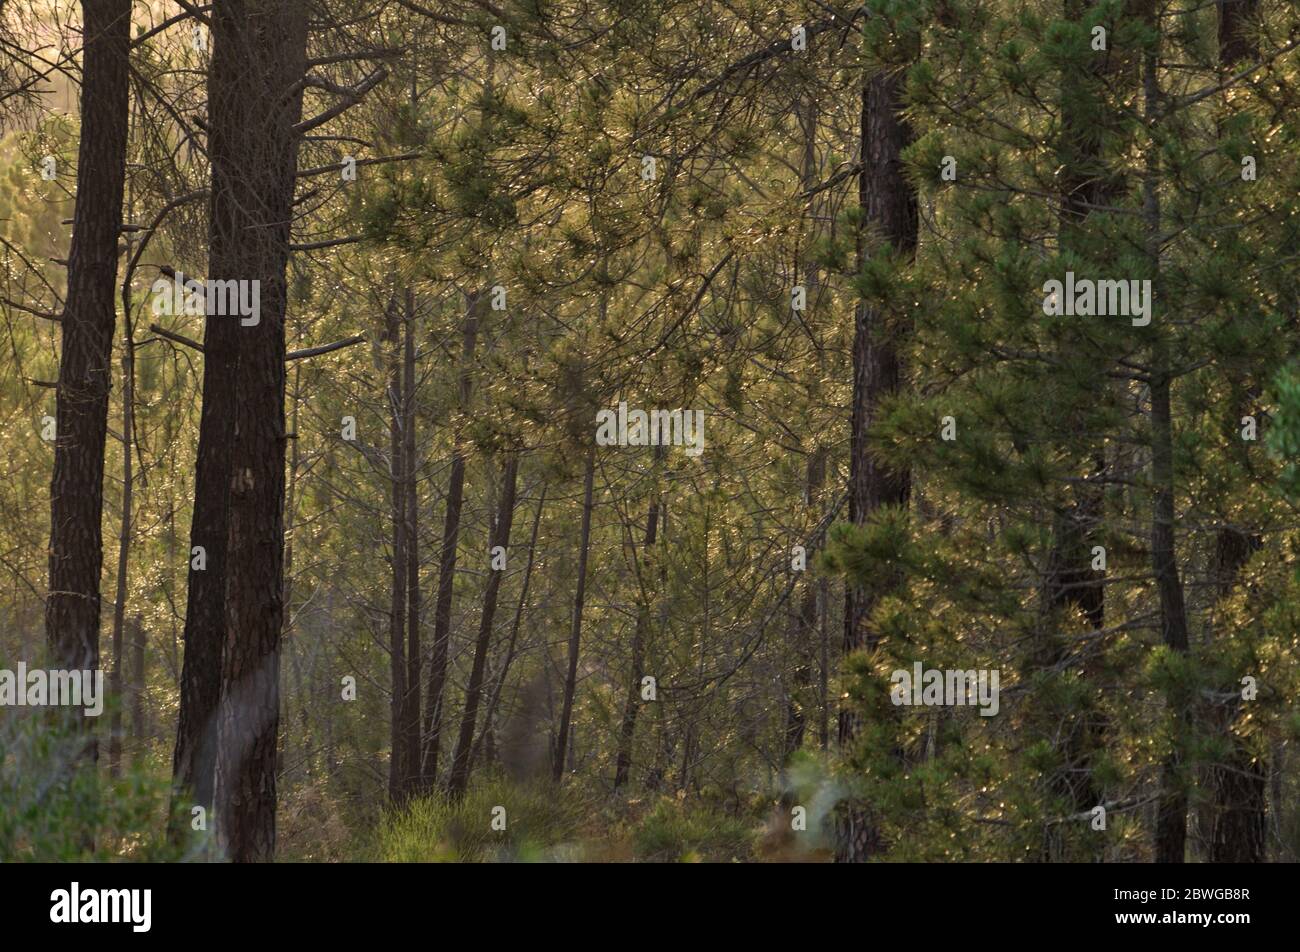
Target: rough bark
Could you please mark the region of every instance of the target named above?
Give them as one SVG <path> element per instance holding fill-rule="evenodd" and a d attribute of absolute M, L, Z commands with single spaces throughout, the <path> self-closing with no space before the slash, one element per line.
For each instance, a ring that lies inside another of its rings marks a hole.
<path fill-rule="evenodd" d="M 56 437 L 50 495 L 49 591 L 45 614 L 46 639 L 53 664 L 67 670 L 94 670 L 100 666 L 99 632 L 101 603 L 103 475 L 115 316 L 117 261 L 124 193 L 129 104 L 130 0 L 83 0 L 83 53 L 76 197 L 65 306 L 61 321 L 61 345 L 56 414 Z M 98 754 L 92 739 L 83 749 L 92 762 Z M 90 723 L 81 717 L 76 722 L 84 729 Z"/>
<path fill-rule="evenodd" d="M 236 385 L 235 440 L 232 446 L 226 584 L 216 768 L 217 841 L 229 859 L 239 862 L 271 860 L 275 850 L 276 772 L 279 708 L 280 639 L 283 625 L 283 517 L 285 466 L 285 320 L 290 231 L 299 138 L 294 128 L 302 109 L 301 79 L 305 73 L 308 12 L 305 0 L 229 0 L 213 4 L 213 43 L 238 56 L 238 69 L 229 86 L 216 83 L 210 89 L 210 121 L 214 129 L 223 124 L 239 146 L 228 172 L 240 253 L 231 272 L 212 276 L 260 281 L 260 319 L 256 325 L 240 327 Z"/>

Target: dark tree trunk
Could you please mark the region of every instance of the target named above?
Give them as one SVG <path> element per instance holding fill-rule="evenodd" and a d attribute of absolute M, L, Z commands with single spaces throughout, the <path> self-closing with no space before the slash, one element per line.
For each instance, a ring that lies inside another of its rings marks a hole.
<path fill-rule="evenodd" d="M 503 570 L 490 570 L 484 594 L 483 607 L 470 676 L 467 684 L 465 705 L 454 755 L 448 789 L 452 797 L 462 796 L 468 786 L 471 752 L 486 663 L 502 577 L 506 574 Z M 503 481 L 503 490 L 495 527 L 491 537 L 491 546 L 508 549 L 515 505 L 516 489 L 519 460 L 518 452 L 511 452 L 506 463 Z"/>
<path fill-rule="evenodd" d="M 1147 256 L 1151 273 L 1153 317 L 1150 376 L 1150 417 L 1152 505 L 1151 565 L 1158 596 L 1162 642 L 1174 652 L 1185 655 L 1190 647 L 1183 588 L 1178 569 L 1176 548 L 1172 400 L 1172 364 L 1166 329 L 1159 324 L 1162 283 L 1160 279 L 1161 209 L 1159 193 L 1160 161 L 1158 150 L 1148 147 L 1142 187 L 1143 205 L 1142 213 Z M 1162 863 L 1182 863 L 1185 859 L 1188 798 L 1185 771 L 1187 764 L 1186 751 L 1190 729 L 1190 701 L 1184 689 L 1175 686 L 1168 692 L 1167 703 L 1173 723 L 1173 748 L 1162 766 L 1155 835 L 1155 860 Z M 1144 53 L 1142 70 L 1144 118 L 1154 123 L 1162 107 L 1158 75 L 1159 47 L 1157 42 Z M 1143 7 L 1143 14 L 1154 35 L 1158 36 L 1161 29 L 1155 4 L 1148 1 Z"/>
<path fill-rule="evenodd" d="M 865 264 L 871 238 L 878 235 L 897 255 L 910 256 L 915 253 L 918 231 L 917 195 L 904 175 L 901 153 L 914 137 L 901 113 L 904 76 L 896 72 L 871 75 L 863 89 L 860 127 L 863 170 L 859 179 L 859 201 L 872 234 L 859 237 L 858 266 Z M 906 505 L 910 494 L 910 474 L 887 468 L 869 449 L 869 435 L 880 401 L 900 389 L 902 372 L 896 328 L 888 327 L 886 314 L 863 299 L 855 309 L 849 503 L 849 522 L 862 525 L 873 511 L 888 505 Z M 867 804 L 853 799 L 842 804 L 837 818 L 836 861 L 863 862 L 882 847 L 880 835 Z M 870 629 L 869 618 L 874 606 L 870 598 L 850 581 L 846 588 L 843 651 L 847 654 L 877 645 L 879 636 Z M 858 731 L 856 712 L 845 710 L 840 713 L 839 744 L 848 747 Z"/>
<path fill-rule="evenodd" d="M 636 722 L 640 704 L 641 681 L 644 675 L 644 657 L 646 636 L 650 621 L 650 606 L 646 598 L 639 607 L 635 623 L 631 648 L 631 666 L 619 736 L 614 783 L 615 791 L 629 781 Z M 657 535 L 659 510 L 659 501 L 657 497 L 650 503 L 642 548 L 648 554 L 655 544 Z"/>
<path fill-rule="evenodd" d="M 191 807 L 200 806 L 211 816 L 214 807 L 218 709 L 222 682 L 221 659 L 224 634 L 229 501 L 237 400 L 236 368 L 238 364 L 241 326 L 235 317 L 205 318 L 202 403 L 195 473 L 179 714 L 173 761 L 173 814 L 188 823 Z M 244 76 L 244 41 L 236 21 L 246 16 L 242 2 L 213 8 L 213 50 L 208 74 L 209 124 L 208 149 L 210 163 L 208 272 L 211 279 L 240 279 L 252 277 L 246 262 L 245 233 L 257 225 L 249 220 L 256 205 L 247 206 L 243 150 L 249 147 L 244 126 L 249 77 Z M 192 552 L 203 550 L 198 568 Z M 189 825 L 172 830 L 179 836 Z"/>
<path fill-rule="evenodd" d="M 584 482 L 583 511 L 580 534 L 579 554 L 572 624 L 568 648 L 568 660 L 561 715 L 553 764 L 553 779 L 557 784 L 562 780 L 566 766 L 566 756 L 570 742 L 570 730 L 577 675 L 588 558 L 593 500 L 595 450 L 594 445 L 588 449 L 585 467 Z"/>
<path fill-rule="evenodd" d="M 445 704 L 446 671 L 448 660 L 453 591 L 466 462 L 466 449 L 458 432 L 450 474 L 439 568 L 439 582 L 434 611 L 434 636 L 425 714 L 425 731 L 421 775 L 421 790 L 429 790 L 436 783 L 441 733 Z M 486 298 L 481 290 L 471 295 L 468 303 L 464 328 L 459 393 L 461 414 L 467 413 L 472 389 L 472 363 L 476 346 L 481 307 Z"/>
<path fill-rule="evenodd" d="M 1092 547 L 1103 517 L 1104 499 L 1101 481 L 1107 468 L 1104 453 L 1095 448 L 1090 453 L 1092 482 L 1072 486 L 1073 498 L 1053 511 L 1051 543 L 1043 575 L 1044 637 L 1033 658 L 1035 668 L 1054 670 L 1072 648 L 1057 637 L 1064 615 L 1077 610 L 1095 631 L 1104 625 L 1104 573 L 1092 569 Z M 1105 71 L 1113 69 L 1110 59 L 1093 57 L 1086 72 L 1067 67 L 1061 78 L 1061 125 L 1058 146 L 1060 212 L 1058 242 L 1062 252 L 1077 248 L 1087 233 L 1091 214 L 1112 197 L 1116 185 L 1103 160 L 1101 124 L 1084 113 L 1082 104 L 1104 95 Z M 1100 712 L 1091 708 L 1066 714 L 1066 723 L 1059 723 L 1061 712 L 1054 709 L 1046 713 L 1061 763 L 1050 780 L 1050 792 L 1064 799 L 1070 812 L 1081 812 L 1101 802 L 1091 773 L 1094 755 L 1103 748 L 1105 727 Z M 1067 451 L 1077 445 L 1075 434 L 1086 426 L 1081 418 L 1086 407 L 1082 405 L 1070 409 L 1066 427 Z M 1096 0 L 1064 0 L 1065 19 L 1081 22 Z M 1047 861 L 1061 859 L 1059 827 L 1052 826 L 1040 856 Z"/>
<path fill-rule="evenodd" d="M 1158 593 L 1163 642 L 1175 652 L 1186 655 L 1189 645 L 1183 590 L 1176 559 L 1171 394 L 1167 343 L 1161 340 L 1156 343 L 1151 394 L 1153 516 L 1151 551 L 1153 573 Z M 1169 703 L 1175 722 L 1174 750 L 1164 764 L 1161 779 L 1162 791 L 1157 813 L 1156 861 L 1166 863 L 1180 863 L 1184 861 L 1188 799 L 1184 769 L 1186 765 L 1185 751 L 1188 729 L 1188 700 L 1180 689 L 1170 691 Z"/>
<path fill-rule="evenodd" d="M 307 7 L 303 0 L 229 0 L 213 5 L 214 45 L 238 57 L 231 75 L 214 72 L 210 93 L 210 121 L 214 130 L 223 126 L 236 143 L 229 168 L 234 232 L 240 243 L 232 271 L 212 277 L 260 281 L 260 320 L 253 326 L 239 326 L 239 356 L 236 372 L 236 440 L 232 443 L 224 635 L 221 658 L 222 687 L 219 707 L 216 782 L 218 843 L 233 862 L 270 861 L 275 850 L 276 772 L 279 713 L 280 638 L 283 626 L 283 513 L 285 481 L 285 344 L 286 280 L 299 138 L 295 128 L 302 110 L 301 80 L 306 70 Z"/>
<path fill-rule="evenodd" d="M 1212 714 L 1215 729 L 1227 737 L 1230 747 L 1223 761 L 1210 767 L 1211 806 L 1210 861 L 1217 863 L 1258 863 L 1266 860 L 1267 800 L 1267 764 L 1246 745 L 1232 728 L 1241 707 L 1238 701 L 1220 705 Z M 1219 0 L 1219 40 L 1220 62 L 1225 72 L 1235 69 L 1239 62 L 1253 60 L 1259 53 L 1244 27 L 1257 11 L 1258 0 Z M 1261 536 L 1226 525 L 1217 531 L 1213 575 L 1219 599 L 1227 598 L 1235 587 L 1242 569 L 1261 544 Z M 1252 387 L 1240 397 L 1238 418 L 1249 411 L 1249 402 L 1259 396 Z M 1235 419 L 1228 428 L 1235 431 Z"/>
<path fill-rule="evenodd" d="M 62 326 L 56 414 L 56 438 L 50 496 L 49 590 L 45 615 L 46 637 L 53 665 L 70 670 L 99 669 L 99 632 L 101 603 L 103 476 L 115 314 L 117 263 L 124 193 L 129 104 L 130 0 L 82 0 L 84 36 L 76 198 Z M 98 753 L 92 739 L 85 749 L 92 762 Z"/>
<path fill-rule="evenodd" d="M 1218 37 L 1221 63 L 1227 65 L 1242 61 L 1248 61 L 1258 56 L 1258 51 L 1248 32 L 1249 24 L 1257 14 L 1259 0 L 1216 0 L 1219 10 Z"/>

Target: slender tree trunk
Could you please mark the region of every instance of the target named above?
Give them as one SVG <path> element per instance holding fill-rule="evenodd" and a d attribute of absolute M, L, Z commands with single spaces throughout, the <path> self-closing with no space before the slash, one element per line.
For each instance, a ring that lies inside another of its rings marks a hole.
<path fill-rule="evenodd" d="M 304 0 L 229 0 L 213 4 L 214 44 L 231 44 L 242 62 L 231 86 L 218 86 L 210 92 L 210 123 L 238 125 L 235 136 L 242 148 L 235 155 L 231 185 L 241 213 L 241 266 L 236 273 L 213 276 L 260 281 L 260 320 L 254 325 L 239 327 L 239 358 L 235 375 L 237 400 L 230 491 L 225 628 L 221 657 L 222 687 L 219 709 L 216 778 L 218 844 L 233 861 L 270 861 L 275 850 L 276 772 L 279 713 L 280 638 L 283 626 L 283 513 L 285 480 L 285 342 L 286 280 L 299 138 L 294 126 L 302 116 L 302 78 L 305 74 L 308 10 Z"/>
<path fill-rule="evenodd" d="M 619 736 L 614 783 L 615 791 L 628 782 L 632 760 L 632 754 L 637 716 L 641 702 L 640 693 L 644 669 L 645 641 L 650 622 L 650 604 L 643 591 L 642 602 L 639 606 L 634 628 L 631 649 L 631 666 Z M 659 511 L 659 500 L 657 496 L 650 502 L 642 551 L 648 554 L 655 545 L 657 535 Z"/>
<path fill-rule="evenodd" d="M 453 797 L 460 797 L 468 787 L 471 751 L 483 681 L 484 670 L 491 640 L 492 630 L 501 582 L 505 570 L 490 570 L 485 589 L 483 607 L 470 677 L 466 689 L 465 705 L 454 755 L 448 790 Z M 506 463 L 503 481 L 504 485 L 494 532 L 491 538 L 491 548 L 508 549 L 515 505 L 519 454 L 511 451 Z"/>
<path fill-rule="evenodd" d="M 515 648 L 523 614 L 527 601 L 535 558 L 536 546 L 547 490 L 543 485 L 531 531 L 526 564 L 519 598 L 514 616 L 503 662 L 492 691 L 485 715 L 485 726 L 471 752 L 470 770 L 477 759 L 479 750 L 487 743 L 489 761 L 492 756 L 492 733 L 495 713 L 502 694 L 509 669 L 515 657 Z"/>
<path fill-rule="evenodd" d="M 76 202 L 69 260 L 66 302 L 61 322 L 61 345 L 56 414 L 56 438 L 50 496 L 49 590 L 45 615 L 46 638 L 53 664 L 67 670 L 97 670 L 100 665 L 99 627 L 101 602 L 103 479 L 115 315 L 117 262 L 123 208 L 129 105 L 130 0 L 83 0 L 83 55 Z M 94 740 L 88 737 L 85 754 L 92 762 L 98 756 Z M 76 722 L 85 730 L 90 724 L 84 718 Z"/>
<path fill-rule="evenodd" d="M 116 778 L 121 773 L 123 720 L 125 703 L 123 695 L 124 630 L 128 584 L 129 557 L 133 510 L 134 387 L 134 344 L 129 287 L 124 287 L 122 293 L 125 329 L 122 360 L 123 392 L 122 429 L 123 461 L 121 511 L 118 545 L 116 584 L 112 637 L 113 669 L 111 696 L 115 701 L 111 717 L 110 738 L 110 775 Z"/>
<path fill-rule="evenodd" d="M 137 748 L 148 735 L 145 719 L 144 697 L 146 684 L 145 671 L 145 659 L 146 637 L 141 616 L 137 613 L 133 618 L 129 628 L 132 646 L 131 681 L 131 737 L 137 742 Z"/>
<path fill-rule="evenodd" d="M 896 334 L 886 324 L 886 315 L 863 299 L 855 310 L 849 511 L 850 523 L 862 524 L 873 511 L 888 505 L 906 505 L 910 494 L 910 474 L 889 469 L 871 453 L 867 440 L 881 400 L 899 390 L 903 376 Z M 874 74 L 864 85 L 861 108 L 861 146 L 863 170 L 859 178 L 859 201 L 868 223 L 898 255 L 914 255 L 918 232 L 917 194 L 904 175 L 901 154 L 914 136 L 901 114 L 903 77 L 896 72 Z M 883 842 L 867 803 L 852 799 L 842 804 L 837 818 L 836 861 L 863 862 L 882 849 Z M 879 636 L 871 630 L 869 619 L 874 606 L 871 599 L 850 581 L 846 588 L 844 654 L 875 647 Z M 848 748 L 858 731 L 858 717 L 846 709 L 840 713 L 839 744 Z M 859 237 L 858 266 L 864 265 L 869 251 L 866 236 Z"/>
<path fill-rule="evenodd" d="M 298 436 L 299 412 L 302 397 L 301 380 L 301 364 L 293 369 L 293 388 L 289 396 L 292 440 L 290 445 L 285 506 L 285 541 L 283 603 L 285 607 L 283 637 L 289 645 L 290 664 L 293 676 L 293 696 L 298 702 L 298 721 L 301 731 L 304 770 L 309 776 L 311 771 L 310 743 L 308 727 L 308 707 L 302 687 L 301 668 L 301 640 L 295 637 L 295 620 L 292 613 L 294 583 L 294 547 L 297 499 L 301 465 L 301 440 Z M 293 719 L 286 697 L 283 714 L 286 723 L 293 724 Z"/>
<path fill-rule="evenodd" d="M 418 792 L 420 779 L 421 653 L 421 608 L 417 446 L 416 437 L 417 413 L 416 352 L 414 330 L 416 309 L 414 290 L 408 286 L 405 297 L 404 340 L 404 413 L 403 447 L 405 484 L 407 600 L 408 604 L 406 667 L 407 680 L 404 716 L 405 772 L 403 783 L 406 796 Z"/>
<path fill-rule="evenodd" d="M 1160 276 L 1160 248 L 1159 149 L 1148 142 L 1146 166 L 1143 173 L 1143 219 L 1152 284 L 1152 309 L 1153 317 L 1150 377 L 1150 411 L 1152 502 L 1151 558 L 1153 575 L 1158 593 L 1162 639 L 1166 646 L 1180 654 L 1188 653 L 1189 639 L 1183 589 L 1176 555 L 1171 360 L 1166 328 L 1162 325 L 1159 305 L 1163 298 Z M 1155 834 L 1155 859 L 1163 863 L 1184 863 L 1185 855 L 1188 799 L 1185 774 L 1190 702 L 1183 687 L 1171 688 L 1167 700 L 1173 722 L 1173 749 L 1163 764 Z M 1159 45 L 1157 41 L 1143 56 L 1143 114 L 1149 123 L 1159 114 L 1161 97 L 1158 77 Z M 1155 2 L 1148 0 L 1143 8 L 1150 27 L 1158 35 L 1160 29 Z"/>
<path fill-rule="evenodd" d="M 583 506 L 575 597 L 568 651 L 568 664 L 553 769 L 553 779 L 558 784 L 562 779 L 565 769 L 577 675 L 583 610 L 585 597 L 586 573 L 588 559 L 593 501 L 595 450 L 594 444 L 588 449 L 585 467 Z"/>
<path fill-rule="evenodd" d="M 814 635 L 818 629 L 819 603 L 817 587 L 809 572 L 805 571 L 798 607 L 791 603 L 791 656 L 793 660 L 793 688 L 786 690 L 787 705 L 785 747 L 782 753 L 782 771 L 791 756 L 802 746 L 807 727 L 809 705 L 807 695 L 812 683 L 812 666 L 815 654 Z M 810 97 L 800 104 L 799 120 L 803 144 L 800 171 L 800 183 L 805 194 L 815 187 L 819 173 L 816 144 L 818 113 L 816 100 Z M 809 319 L 815 321 L 814 313 L 819 296 L 820 277 L 815 250 L 819 231 L 815 214 L 811 220 L 803 267 Z M 814 435 L 807 457 L 804 505 L 810 509 L 815 506 L 825 477 L 825 451 Z M 825 369 L 820 349 L 817 355 L 819 373 Z M 814 553 L 806 552 L 806 559 L 810 564 Z"/>
<path fill-rule="evenodd" d="M 434 611 L 434 638 L 425 715 L 425 734 L 422 760 L 421 789 L 428 791 L 436 783 L 441 733 L 445 703 L 446 670 L 448 661 L 453 590 L 461 512 L 462 508 L 466 453 L 462 435 L 458 431 L 450 474 L 439 568 L 439 582 Z M 481 306 L 485 299 L 482 291 L 477 291 L 469 298 L 464 328 L 459 394 L 461 414 L 468 413 L 472 387 L 472 366 L 477 338 Z"/>
<path fill-rule="evenodd" d="M 403 798 L 408 772 L 406 731 L 409 727 L 408 699 L 408 677 L 410 660 L 406 654 L 405 625 L 408 602 L 407 584 L 409 568 L 407 549 L 408 514 L 405 467 L 406 457 L 403 429 L 406 423 L 405 400 L 403 393 L 403 362 L 396 299 L 388 304 L 386 342 L 390 347 L 388 397 L 390 416 L 390 477 L 392 530 L 391 573 L 391 596 L 389 618 L 391 686 L 390 709 L 390 757 L 388 782 L 390 801 L 397 802 Z"/>

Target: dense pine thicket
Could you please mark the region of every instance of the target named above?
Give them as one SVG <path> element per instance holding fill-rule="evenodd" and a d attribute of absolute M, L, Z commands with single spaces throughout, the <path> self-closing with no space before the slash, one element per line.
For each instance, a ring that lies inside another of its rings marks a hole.
<path fill-rule="evenodd" d="M 1295 860 L 1300 841 L 1297 689 L 1300 460 L 1300 11 L 1288 0 L 875 0 L 868 3 L 470 0 L 0 1 L 0 433 L 0 667 L 102 668 L 110 695 L 99 719 L 0 709 L 0 858 L 753 859 L 1255 862 Z M 896 671 L 996 672 L 993 707 L 898 703 Z M 183 280 L 257 282 L 258 318 L 175 308 L 165 287 Z M 678 411 L 677 444 L 638 438 L 636 412 Z"/>

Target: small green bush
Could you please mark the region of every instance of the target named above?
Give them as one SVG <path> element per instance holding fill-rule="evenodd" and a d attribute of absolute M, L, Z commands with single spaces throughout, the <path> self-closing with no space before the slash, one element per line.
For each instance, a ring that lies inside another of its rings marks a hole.
<path fill-rule="evenodd" d="M 187 858 L 181 850 L 167 843 L 163 827 L 169 801 L 168 784 L 144 767 L 127 768 L 120 779 L 110 780 L 102 766 L 96 767 L 78 756 L 85 748 L 85 738 L 69 727 L 34 712 L 0 711 L 0 862 L 28 861 L 41 862 L 90 861 L 108 857 L 132 861 L 174 861 Z"/>
<path fill-rule="evenodd" d="M 688 805 L 681 801 L 663 797 L 638 825 L 632 835 L 636 859 L 648 861 L 720 861 L 749 859 L 756 837 L 756 829 L 745 820 L 697 805 Z"/>

